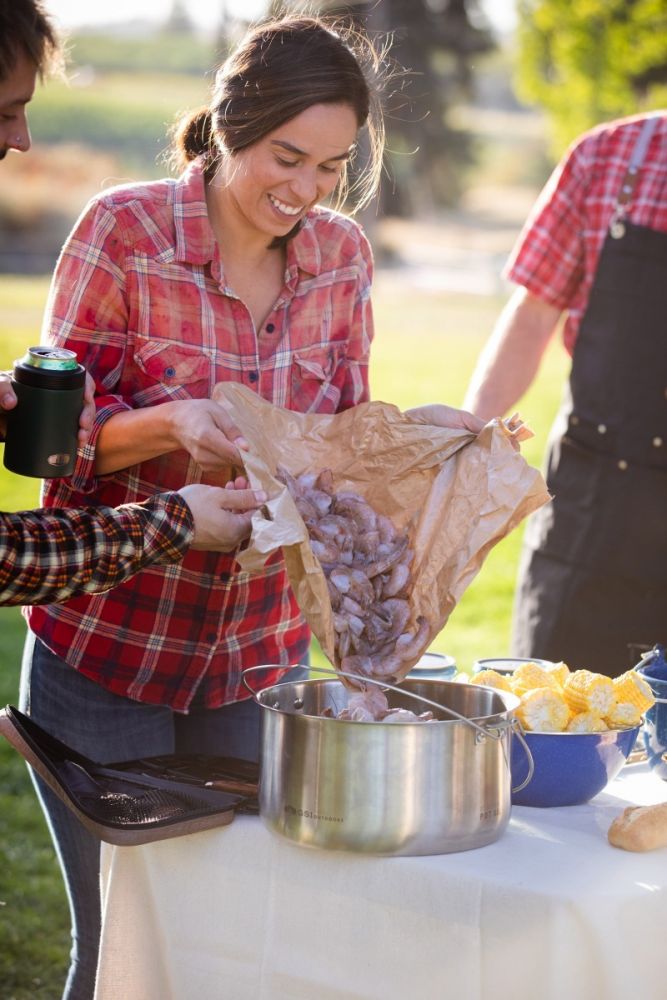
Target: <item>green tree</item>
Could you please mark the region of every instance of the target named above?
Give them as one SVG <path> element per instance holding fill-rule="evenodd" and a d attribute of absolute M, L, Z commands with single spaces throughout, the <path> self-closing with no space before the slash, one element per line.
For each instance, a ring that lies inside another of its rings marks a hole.
<path fill-rule="evenodd" d="M 517 0 L 518 21 L 517 88 L 522 98 L 543 108 L 550 119 L 554 154 L 559 155 L 565 146 L 582 132 L 605 120 L 663 107 L 667 104 L 667 0 L 554 0 Z"/>

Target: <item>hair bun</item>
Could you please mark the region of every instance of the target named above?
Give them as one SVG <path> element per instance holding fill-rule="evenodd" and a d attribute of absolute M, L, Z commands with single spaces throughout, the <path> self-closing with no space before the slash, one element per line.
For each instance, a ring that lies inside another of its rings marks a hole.
<path fill-rule="evenodd" d="M 193 113 L 182 122 L 176 136 L 176 145 L 183 158 L 187 161 L 193 160 L 210 150 L 212 138 L 211 115 L 209 107 L 203 107 Z"/>

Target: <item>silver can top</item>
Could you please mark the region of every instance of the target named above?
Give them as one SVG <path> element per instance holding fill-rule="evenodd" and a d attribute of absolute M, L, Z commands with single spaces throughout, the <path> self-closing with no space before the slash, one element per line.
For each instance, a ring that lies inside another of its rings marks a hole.
<path fill-rule="evenodd" d="M 34 368 L 60 371 L 73 370 L 78 367 L 78 363 L 76 353 L 70 350 L 62 348 L 45 346 L 30 347 L 19 363 Z"/>

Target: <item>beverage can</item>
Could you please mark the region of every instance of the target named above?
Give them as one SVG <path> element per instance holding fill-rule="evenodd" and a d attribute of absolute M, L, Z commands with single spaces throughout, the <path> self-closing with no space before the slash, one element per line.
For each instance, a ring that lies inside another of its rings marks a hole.
<path fill-rule="evenodd" d="M 40 345 L 28 348 L 24 356 L 15 361 L 12 374 L 12 386 L 17 398 L 17 406 L 7 413 L 7 432 L 4 454 L 4 466 L 16 474 L 38 478 L 52 478 L 72 475 L 75 466 L 79 421 L 84 399 L 86 372 L 73 351 L 63 348 Z"/>

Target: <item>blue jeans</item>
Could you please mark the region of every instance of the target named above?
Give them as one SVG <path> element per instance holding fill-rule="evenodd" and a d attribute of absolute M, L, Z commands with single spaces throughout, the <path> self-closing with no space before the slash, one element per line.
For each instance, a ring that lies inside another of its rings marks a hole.
<path fill-rule="evenodd" d="M 258 760 L 260 710 L 254 700 L 250 699 L 213 710 L 199 709 L 187 715 L 174 712 L 168 707 L 137 702 L 111 693 L 75 670 L 50 651 L 29 631 L 24 651 L 21 681 L 20 708 L 48 732 L 75 750 L 101 763 L 176 753 L 201 753 Z M 72 923 L 71 964 L 62 1000 L 91 1000 L 94 990 L 101 923 L 100 886 L 100 843 L 40 778 L 31 774 L 46 818 L 62 870 L 70 907 Z M 297 667 L 289 675 L 292 680 L 306 674 L 306 670 Z"/>

